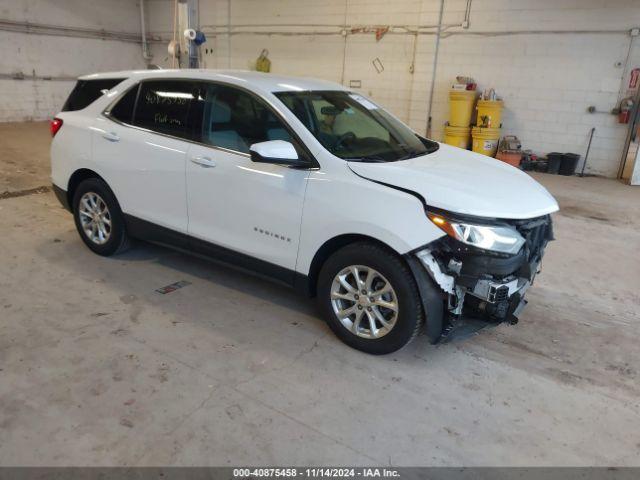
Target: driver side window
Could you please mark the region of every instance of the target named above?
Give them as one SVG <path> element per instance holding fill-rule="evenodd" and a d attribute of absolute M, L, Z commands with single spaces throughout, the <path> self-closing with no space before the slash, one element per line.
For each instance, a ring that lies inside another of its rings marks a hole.
<path fill-rule="evenodd" d="M 239 89 L 227 86 L 211 84 L 207 88 L 205 100 L 201 139 L 204 143 L 234 151 L 248 154 L 251 144 L 272 140 L 282 140 L 295 143 L 287 129 L 275 114 L 262 102 L 252 95 Z"/>

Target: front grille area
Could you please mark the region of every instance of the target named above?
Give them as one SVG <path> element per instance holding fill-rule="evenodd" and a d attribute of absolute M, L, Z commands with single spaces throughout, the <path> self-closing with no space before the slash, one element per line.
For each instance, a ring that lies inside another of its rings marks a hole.
<path fill-rule="evenodd" d="M 506 223 L 516 228 L 525 240 L 524 246 L 517 254 L 513 255 L 476 248 L 460 242 L 449 236 L 442 237 L 431 244 L 433 255 L 445 271 L 456 276 L 458 284 L 473 289 L 477 280 L 488 275 L 497 281 L 514 275 L 518 277 L 532 279 L 536 272 L 546 245 L 548 241 L 553 240 L 552 224 L 550 215 L 540 217 L 523 220 L 502 220 L 503 224 Z M 453 272 L 448 272 L 447 267 L 452 259 L 461 264 L 460 270 Z"/>
<path fill-rule="evenodd" d="M 525 245 L 527 256 L 529 262 L 540 260 L 542 252 L 548 241 L 553 240 L 552 222 L 550 216 L 547 215 L 542 217 L 521 221 L 515 221 L 514 224 L 516 228 L 526 241 Z"/>
<path fill-rule="evenodd" d="M 505 285 L 498 287 L 491 287 L 488 296 L 488 301 L 493 303 L 498 302 L 506 301 L 509 297 L 509 288 Z"/>

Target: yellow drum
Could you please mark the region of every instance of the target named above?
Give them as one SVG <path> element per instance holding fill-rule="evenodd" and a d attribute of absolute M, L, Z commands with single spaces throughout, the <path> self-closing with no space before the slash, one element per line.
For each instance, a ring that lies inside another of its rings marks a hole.
<path fill-rule="evenodd" d="M 455 127 L 469 127 L 471 123 L 471 119 L 476 96 L 476 91 L 458 90 L 451 90 L 449 94 L 450 106 L 449 125 Z"/>
<path fill-rule="evenodd" d="M 470 144 L 470 139 L 471 127 L 456 127 L 448 125 L 445 125 L 444 132 L 445 133 L 444 140 L 445 143 L 450 145 L 464 149 L 468 149 Z"/>
<path fill-rule="evenodd" d="M 489 128 L 473 127 L 472 132 L 472 151 L 492 157 L 494 157 L 497 151 L 498 143 L 500 136 L 500 128 Z"/>
<path fill-rule="evenodd" d="M 477 125 L 490 128 L 501 128 L 501 113 L 503 106 L 503 101 L 499 100 L 478 100 L 476 107 L 477 111 Z"/>

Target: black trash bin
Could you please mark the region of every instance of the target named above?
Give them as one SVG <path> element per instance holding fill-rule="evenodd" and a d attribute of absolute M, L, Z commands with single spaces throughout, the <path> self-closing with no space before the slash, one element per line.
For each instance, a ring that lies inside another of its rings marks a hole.
<path fill-rule="evenodd" d="M 546 173 L 548 169 L 548 164 L 547 160 L 538 160 L 534 162 L 533 163 L 533 170 L 537 172 L 539 172 Z"/>
<path fill-rule="evenodd" d="M 547 173 L 558 174 L 564 155 L 563 153 L 556 152 L 552 152 L 547 155 L 547 159 L 548 163 Z"/>
<path fill-rule="evenodd" d="M 574 175 L 579 161 L 581 157 L 579 154 L 571 153 L 565 153 L 563 156 L 558 173 L 561 175 L 570 176 Z"/>

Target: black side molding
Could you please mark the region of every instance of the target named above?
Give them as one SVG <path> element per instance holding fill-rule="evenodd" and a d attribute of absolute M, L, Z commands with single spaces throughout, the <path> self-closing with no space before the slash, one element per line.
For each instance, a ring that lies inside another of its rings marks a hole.
<path fill-rule="evenodd" d="M 239 269 L 257 274 L 293 288 L 294 283 L 295 271 L 283 267 L 245 254 L 239 253 L 230 249 L 202 240 L 190 236 L 188 247 L 190 251 L 203 256 L 232 266 Z"/>
<path fill-rule="evenodd" d="M 68 200 L 67 191 L 66 191 L 54 184 L 52 184 L 52 189 L 56 197 L 61 204 L 67 211 L 71 212 L 72 210 Z"/>
<path fill-rule="evenodd" d="M 127 234 L 134 238 L 182 250 L 188 250 L 188 235 L 155 224 L 124 213 L 123 212 Z"/>
<path fill-rule="evenodd" d="M 202 240 L 138 218 L 128 214 L 124 214 L 127 233 L 132 237 L 175 249 L 185 253 L 190 254 L 229 266 L 282 284 L 308 295 L 310 291 L 309 280 L 307 276 L 281 266 Z"/>

